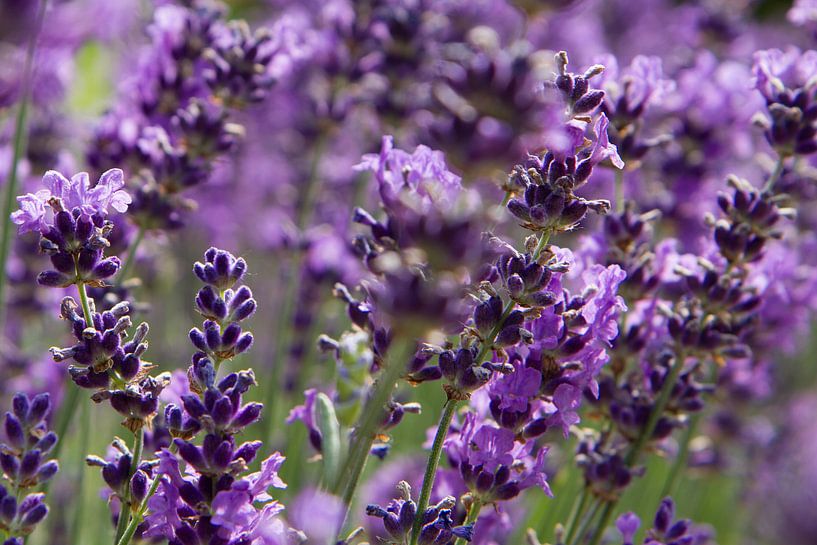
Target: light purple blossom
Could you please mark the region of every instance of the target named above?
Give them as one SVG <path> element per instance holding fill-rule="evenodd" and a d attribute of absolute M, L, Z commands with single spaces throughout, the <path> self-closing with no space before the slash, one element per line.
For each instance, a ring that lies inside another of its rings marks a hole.
<path fill-rule="evenodd" d="M 164 478 L 156 477 L 161 479 L 158 489 L 154 495 L 148 500 L 148 513 L 145 520 L 148 526 L 143 535 L 147 537 L 161 537 L 172 539 L 175 534 L 175 529 L 181 526 L 181 520 L 178 514 L 178 509 L 180 502 L 180 497 L 178 489 Z"/>
<path fill-rule="evenodd" d="M 767 100 L 775 100 L 778 95 L 787 89 L 794 89 L 802 87 L 811 88 L 817 85 L 817 51 L 812 50 L 802 51 L 795 47 L 789 47 L 785 51 L 778 49 L 769 49 L 756 52 L 754 56 L 753 74 L 755 78 L 755 87 Z"/>
<path fill-rule="evenodd" d="M 272 497 L 267 492 L 268 488 L 273 487 L 282 489 L 287 487 L 286 483 L 278 476 L 278 471 L 286 458 L 279 453 L 275 452 L 262 462 L 260 471 L 250 474 L 246 478 L 250 485 L 248 491 L 254 501 L 265 502 L 271 501 Z"/>
<path fill-rule="evenodd" d="M 636 533 L 640 525 L 640 520 L 635 513 L 629 512 L 618 517 L 615 524 L 617 529 L 621 533 L 624 545 L 632 545 Z"/>
<path fill-rule="evenodd" d="M 591 150 L 590 161 L 593 166 L 606 159 L 610 159 L 611 163 L 618 169 L 624 169 L 624 163 L 618 153 L 617 147 L 609 141 L 608 132 L 609 121 L 604 114 L 600 114 L 593 128 L 593 144 Z"/>
<path fill-rule="evenodd" d="M 364 155 L 360 163 L 353 168 L 359 171 L 374 171 L 383 203 L 389 206 L 395 205 L 405 194 L 418 200 L 421 207 L 425 209 L 432 205 L 440 206 L 452 204 L 456 200 L 462 189 L 460 177 L 449 170 L 442 152 L 420 145 L 411 153 L 394 148 L 393 136 L 383 136 L 380 153 Z"/>
<path fill-rule="evenodd" d="M 489 392 L 491 396 L 499 399 L 499 409 L 521 412 L 527 409 L 529 400 L 537 395 L 541 384 L 541 373 L 536 370 L 527 367 L 516 361 L 514 372 L 506 375 L 501 375 L 489 384 Z"/>
<path fill-rule="evenodd" d="M 109 207 L 121 213 L 126 212 L 132 198 L 122 189 L 125 185 L 123 172 L 119 169 L 110 169 L 102 174 L 96 185 L 92 187 L 87 173 L 81 172 L 75 175 L 69 180 L 57 171 L 47 171 L 42 180 L 47 189 L 17 197 L 21 209 L 11 214 L 11 219 L 18 227 L 20 233 L 38 230 L 47 225 L 51 209 L 47 202 L 52 198 L 59 198 L 67 209 L 79 209 L 81 216 L 87 219 L 97 214 L 107 216 Z"/>

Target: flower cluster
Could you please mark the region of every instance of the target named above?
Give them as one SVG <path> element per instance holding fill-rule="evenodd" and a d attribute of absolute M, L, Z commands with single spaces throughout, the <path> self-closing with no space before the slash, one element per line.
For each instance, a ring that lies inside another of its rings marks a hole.
<path fill-rule="evenodd" d="M 236 259 L 231 253 L 211 247 L 205 254 L 205 263 L 195 262 L 194 269 L 196 276 L 207 285 L 200 289 L 195 299 L 197 310 L 205 319 L 203 329 L 193 328 L 189 335 L 193 344 L 199 351 L 194 356 L 194 366 L 197 379 L 203 368 L 212 366 L 216 372 L 223 360 L 230 360 L 249 349 L 254 341 L 251 333 L 243 331 L 240 323 L 250 317 L 256 310 L 256 301 L 247 285 L 234 289 L 237 282 L 241 281 L 247 269 L 246 262 L 241 258 Z M 191 380 L 192 384 L 199 386 L 203 390 L 212 385 L 198 380 Z"/>
<path fill-rule="evenodd" d="M 12 411 L 5 414 L 4 423 L 6 442 L 0 445 L 0 466 L 6 486 L 0 485 L 0 528 L 9 539 L 3 543 L 11 545 L 21 545 L 24 540 L 45 517 L 49 512 L 43 493 L 27 491 L 37 487 L 53 478 L 59 469 L 58 461 L 46 459 L 56 445 L 58 438 L 54 431 L 47 431 L 46 419 L 51 408 L 50 396 L 46 393 L 29 398 L 26 394 L 18 394 L 13 398 Z"/>
<path fill-rule="evenodd" d="M 199 291 L 196 300 L 199 311 L 209 318 L 204 330 L 217 332 L 218 344 L 194 328 L 202 338 L 200 349 L 188 371 L 190 390 L 180 396 L 180 404 L 170 403 L 164 408 L 164 424 L 174 439 L 170 448 L 164 448 L 158 453 L 157 492 L 146 502 L 150 512 L 146 518 L 145 537 L 162 537 L 184 543 L 196 543 L 213 539 L 226 543 L 249 543 L 269 530 L 267 526 L 283 508 L 266 493 L 269 487 L 285 488 L 285 484 L 277 475 L 284 458 L 277 452 L 263 461 L 259 472 L 247 473 L 263 444 L 259 441 L 237 442 L 236 437 L 261 417 L 262 403 L 244 403 L 243 396 L 256 382 L 253 370 L 233 372 L 217 380 L 218 364 L 249 348 L 252 338 L 249 333 L 242 335 L 238 323 L 255 311 L 255 302 L 248 287 L 232 289 L 247 271 L 246 261 L 222 250 L 211 248 L 205 254 L 205 263 L 197 262 L 194 267 L 195 275 L 207 285 Z M 219 325 L 226 325 L 224 333 L 220 334 Z M 228 333 L 238 327 L 238 334 Z"/>
<path fill-rule="evenodd" d="M 123 214 L 132 200 L 122 188 L 125 184 L 122 170 L 112 169 L 102 175 L 96 185 L 91 188 L 88 173 L 79 173 L 69 180 L 56 171 L 48 171 L 43 178 L 44 189 L 17 198 L 20 209 L 12 214 L 11 221 L 19 226 L 19 232 L 35 231 L 40 233 L 40 250 L 49 255 L 54 269 L 42 272 L 37 279 L 40 285 L 52 287 L 67 287 L 73 284 L 99 286 L 116 274 L 120 267 L 119 259 L 115 257 L 104 258 L 104 250 L 109 244 L 107 238 L 114 226 L 107 218 L 109 207 Z"/>
<path fill-rule="evenodd" d="M 684 545 L 713 543 L 714 532 L 675 517 L 675 503 L 687 514 L 690 489 L 716 487 L 718 502 L 698 502 L 694 516 L 733 541 L 813 542 L 807 489 L 814 480 L 812 366 L 803 364 L 817 307 L 817 123 L 814 0 L 797 0 L 786 19 L 766 2 L 423 0 L 250 0 L 222 5 L 216 0 L 77 0 L 53 3 L 43 0 L 0 5 L 0 178 L 5 180 L 7 222 L 0 237 L 0 397 L 11 403 L 0 448 L 0 541 L 7 545 L 51 541 L 204 545 L 465 545 L 529 544 L 600 545 L 621 536 L 623 544 Z M 712 505 L 752 505 L 751 517 L 726 516 Z M 89 491 L 91 470 L 101 473 L 104 491 Z M 58 313 L 71 333 L 66 342 L 51 318 Z M 633 513 L 658 513 L 646 531 Z M 193 248 L 209 248 L 186 276 Z M 239 248 L 253 260 L 253 275 L 243 257 L 219 248 Z M 90 503 L 95 495 L 107 500 L 107 511 Z M 117 82 L 110 101 L 103 81 Z"/>
<path fill-rule="evenodd" d="M 143 48 L 138 58 L 136 72 L 122 94 L 122 99 L 103 119 L 97 128 L 88 158 L 89 163 L 99 170 L 113 165 L 126 165 L 133 199 L 130 215 L 141 229 L 171 229 L 182 226 L 182 213 L 193 205 L 181 192 L 206 180 L 213 169 L 213 160 L 235 149 L 243 134 L 243 128 L 232 120 L 238 110 L 263 99 L 274 81 L 269 69 L 277 48 L 267 30 L 252 32 L 245 21 L 225 22 L 225 8 L 213 3 L 194 1 L 189 6 L 163 5 L 157 8 L 149 32 L 151 43 Z"/>

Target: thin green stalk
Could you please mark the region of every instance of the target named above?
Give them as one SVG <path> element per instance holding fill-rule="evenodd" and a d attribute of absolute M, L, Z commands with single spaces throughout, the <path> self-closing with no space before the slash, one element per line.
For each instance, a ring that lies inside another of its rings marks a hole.
<path fill-rule="evenodd" d="M 117 276 L 116 284 L 121 284 L 127 280 L 131 270 L 135 263 L 135 258 L 137 251 L 143 240 L 145 235 L 145 229 L 139 225 L 136 235 L 130 245 L 127 252 L 127 256 Z"/>
<path fill-rule="evenodd" d="M 641 452 L 652 435 L 658 422 L 666 409 L 673 387 L 684 365 L 685 357 L 683 351 L 678 350 L 672 366 L 663 384 L 658 397 L 646 425 L 633 445 L 625 459 L 626 466 L 631 467 L 636 463 Z M 604 510 L 589 545 L 598 545 L 602 535 L 612 516 L 618 503 L 619 498 L 606 502 Z"/>
<path fill-rule="evenodd" d="M 92 314 L 90 307 L 89 299 L 87 295 L 85 284 L 78 282 L 77 287 L 86 324 L 86 327 L 93 327 L 93 323 Z"/>
<path fill-rule="evenodd" d="M 659 498 L 664 498 L 672 494 L 674 488 L 677 480 L 680 475 L 686 467 L 690 449 L 690 443 L 701 420 L 699 413 L 694 415 L 690 421 L 680 442 L 679 449 L 663 487 Z"/>
<path fill-rule="evenodd" d="M 417 508 L 417 513 L 423 513 L 428 505 L 441 455 L 443 443 L 448 431 L 454 414 L 458 405 L 457 401 L 448 398 L 443 408 L 443 412 L 436 431 L 434 440 L 425 471 L 422 489 Z M 480 362 L 492 348 L 495 340 L 507 318 L 516 306 L 514 300 L 509 300 L 506 304 L 499 320 L 487 337 L 483 342 L 475 361 Z M 549 231 L 541 235 L 533 255 L 534 259 L 538 259 L 550 240 L 551 232 Z M 416 545 L 422 524 L 421 518 L 417 517 L 412 528 L 411 545 Z"/>
<path fill-rule="evenodd" d="M 584 514 L 590 499 L 590 494 L 587 486 L 584 486 L 574 505 L 573 509 L 569 517 L 566 527 L 566 532 L 565 543 L 572 543 L 578 528 L 578 524 Z"/>
<path fill-rule="evenodd" d="M 607 502 L 602 513 L 600 520 L 590 541 L 590 545 L 598 545 L 611 519 L 618 501 L 613 501 L 611 502 Z"/>
<path fill-rule="evenodd" d="M 658 397 L 645 427 L 625 459 L 627 465 L 631 467 L 637 460 L 642 450 L 652 435 L 658 422 L 663 414 L 669 400 L 670 395 L 680 373 L 684 366 L 685 358 L 683 351 L 679 350 L 676 354 L 675 360 L 663 384 Z"/>
<path fill-rule="evenodd" d="M 566 541 L 566 545 L 575 545 L 579 543 L 582 538 L 586 535 L 600 508 L 603 502 L 597 499 L 593 504 L 590 511 L 581 525 L 575 534 L 574 541 Z"/>
<path fill-rule="evenodd" d="M 130 520 L 137 515 L 132 512 L 130 499 L 121 498 L 120 513 L 114 541 L 114 545 L 118 544 L 127 530 Z M 135 472 L 141 460 L 144 443 L 144 432 L 140 429 L 134 433 L 134 444 L 132 450 L 132 458 L 130 470 L 128 474 L 128 483 Z"/>
<path fill-rule="evenodd" d="M 81 426 L 80 431 L 80 439 L 83 445 L 79 453 L 80 457 L 79 462 L 79 473 L 76 488 L 76 497 L 77 501 L 70 533 L 71 537 L 70 543 L 81 543 L 83 521 L 85 509 L 85 474 L 87 466 L 84 462 L 84 453 L 88 452 L 88 444 L 91 435 L 90 430 L 90 411 L 87 404 L 83 404 L 80 419 Z M 73 390 L 78 390 L 78 388 L 73 388 Z"/>
<path fill-rule="evenodd" d="M 282 409 L 285 396 L 280 395 L 280 389 L 284 362 L 291 344 L 292 323 L 297 300 L 300 290 L 300 277 L 303 258 L 301 250 L 296 248 L 292 257 L 291 273 L 286 284 L 281 305 L 274 338 L 274 356 L 271 364 L 270 379 L 271 387 L 267 389 L 265 405 L 270 411 L 266 433 L 266 438 L 272 438 L 279 415 Z M 326 135 L 320 135 L 317 140 L 314 147 L 312 160 L 308 176 L 303 188 L 303 197 L 296 211 L 296 226 L 300 232 L 306 227 L 311 220 L 314 209 L 314 201 L 320 190 L 319 169 L 320 161 L 326 145 Z"/>
<path fill-rule="evenodd" d="M 624 169 L 615 169 L 615 192 L 616 210 L 618 214 L 624 211 Z"/>
<path fill-rule="evenodd" d="M 157 475 L 154 479 L 145 497 L 130 518 L 130 522 L 116 545 L 128 545 L 132 539 L 138 527 L 144 519 L 148 506 L 149 499 L 154 495 L 157 490 L 161 480 L 161 475 Z M 177 449 L 175 442 L 169 448 L 170 452 L 175 454 Z"/>
<path fill-rule="evenodd" d="M 2 335 L 5 315 L 5 301 L 7 277 L 6 268 L 10 250 L 13 227 L 10 217 L 14 207 L 19 184 L 18 169 L 19 163 L 25 151 L 28 136 L 27 123 L 34 55 L 38 36 L 44 19 L 47 4 L 47 0 L 40 0 L 35 26 L 29 37 L 22 77 L 22 89 L 15 122 L 15 130 L 12 160 L 10 166 L 2 219 L 2 236 L 0 236 L 0 272 L 2 276 L 0 280 L 0 333 Z"/>
<path fill-rule="evenodd" d="M 478 518 L 480 513 L 483 506 L 482 502 L 478 499 L 474 498 L 470 506 L 469 505 L 468 513 L 463 525 L 475 524 Z M 457 538 L 455 545 L 466 545 L 465 539 L 461 538 Z"/>
<path fill-rule="evenodd" d="M 443 444 L 449 430 L 453 417 L 460 402 L 450 398 L 445 402 L 440 420 L 428 459 L 424 475 L 422 488 L 417 507 L 417 513 L 424 513 L 428 506 L 433 486 L 442 452 Z M 416 516 L 412 530 L 411 545 L 416 545 L 422 525 L 422 517 Z"/>
<path fill-rule="evenodd" d="M 58 437 L 58 440 L 51 453 L 51 456 L 56 459 L 60 459 L 60 454 L 67 438 L 66 434 L 79 399 L 80 389 L 73 384 L 69 377 L 65 387 L 67 392 L 65 397 L 61 404 L 60 410 L 56 420 L 54 430 Z M 47 491 L 50 485 L 53 481 L 53 479 L 44 484 L 44 491 Z"/>
<path fill-rule="evenodd" d="M 371 449 L 379 428 L 383 423 L 385 406 L 389 399 L 396 383 L 405 371 L 406 360 L 412 344 L 404 342 L 402 346 L 394 346 L 389 350 L 390 354 L 372 388 L 371 395 L 364 407 L 358 420 L 348 454 L 338 480 L 333 489 L 333 494 L 341 496 L 348 514 L 349 509 Z"/>
<path fill-rule="evenodd" d="M 779 178 L 782 173 L 784 167 L 785 161 L 785 157 L 781 155 L 782 156 L 778 156 L 774 169 L 763 188 L 763 192 L 771 192 L 773 189 L 775 184 Z"/>

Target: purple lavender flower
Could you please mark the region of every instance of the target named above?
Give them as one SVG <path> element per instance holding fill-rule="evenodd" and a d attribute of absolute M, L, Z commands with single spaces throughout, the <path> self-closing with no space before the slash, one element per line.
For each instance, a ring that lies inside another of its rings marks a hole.
<path fill-rule="evenodd" d="M 23 538 L 33 531 L 34 527 L 44 519 L 49 510 L 44 501 L 45 495 L 41 493 L 30 493 L 23 496 L 24 492 L 50 480 L 57 472 L 59 468 L 57 460 L 47 460 L 48 455 L 56 444 L 58 439 L 55 433 L 47 430 L 46 419 L 50 410 L 50 399 L 48 394 L 40 394 L 31 398 L 24 394 L 16 394 L 12 402 L 12 411 L 5 414 L 4 423 L 6 442 L 0 445 L 0 463 L 4 479 L 10 490 L 0 484 L 0 527 L 10 539 Z"/>
<path fill-rule="evenodd" d="M 452 497 L 443 498 L 438 504 L 429 507 L 423 514 L 417 514 L 417 507 L 411 496 L 411 488 L 406 481 L 401 481 L 397 487 L 401 494 L 400 498 L 392 500 L 386 508 L 373 504 L 366 505 L 366 515 L 383 519 L 384 526 L 389 535 L 390 539 L 397 543 L 405 542 L 408 538 L 417 517 L 421 517 L 422 524 L 417 543 L 424 545 L 438 544 L 445 545 L 452 545 L 459 537 L 470 542 L 473 534 L 473 525 L 455 526 L 451 516 L 452 509 L 456 504 L 456 500 Z"/>
<path fill-rule="evenodd" d="M 758 118 L 758 122 L 765 130 L 766 139 L 783 157 L 794 154 L 807 155 L 817 151 L 816 129 L 814 125 L 814 119 L 817 114 L 817 105 L 811 104 L 811 96 L 816 83 L 812 76 L 817 66 L 817 51 L 802 51 L 793 47 L 783 51 L 776 49 L 755 52 L 753 71 L 755 78 L 755 86 L 767 101 L 768 116 Z"/>
<path fill-rule="evenodd" d="M 109 207 L 121 213 L 126 212 L 131 200 L 130 196 L 122 189 L 125 184 L 122 169 L 111 169 L 102 174 L 98 182 L 92 187 L 87 173 L 82 172 L 75 175 L 69 180 L 57 171 L 48 171 L 43 177 L 43 183 L 47 188 L 34 194 L 30 193 L 17 198 L 22 209 L 11 214 L 11 221 L 18 225 L 18 232 L 22 234 L 28 231 L 42 231 L 54 224 L 55 219 L 48 219 L 49 213 L 52 209 L 50 203 L 51 199 L 57 199 L 62 203 L 62 207 L 70 211 L 79 210 L 78 215 L 73 216 L 75 220 L 91 221 L 94 216 L 107 217 Z"/>
<path fill-rule="evenodd" d="M 393 136 L 383 136 L 380 153 L 364 155 L 361 162 L 355 166 L 355 170 L 368 170 L 374 172 L 382 202 L 388 207 L 394 207 L 405 198 L 417 199 L 418 210 L 428 210 L 430 206 L 445 207 L 454 204 L 461 190 L 461 178 L 448 170 L 443 153 L 421 145 L 411 153 L 394 148 Z"/>
<path fill-rule="evenodd" d="M 446 452 L 472 494 L 484 504 L 509 500 L 517 496 L 521 491 L 534 486 L 541 488 L 546 494 L 552 495 L 546 479 L 544 460 L 549 447 L 540 447 L 536 452 L 534 442 L 516 443 L 514 431 L 496 427 L 481 419 L 476 413 L 470 412 L 465 415 L 458 433 L 447 438 L 445 444 Z"/>
<path fill-rule="evenodd" d="M 192 328 L 189 334 L 190 340 L 199 351 L 194 356 L 194 360 L 201 365 L 203 357 L 212 362 L 217 370 L 223 361 L 230 360 L 249 349 L 254 341 L 251 333 L 243 331 L 240 323 L 254 314 L 257 304 L 250 289 L 246 285 L 235 289 L 235 284 L 241 280 L 246 272 L 247 265 L 243 258 L 236 258 L 229 252 L 210 247 L 205 254 L 205 263 L 195 262 L 194 273 L 207 285 L 200 289 L 196 297 L 197 311 L 206 318 L 202 329 Z"/>
<path fill-rule="evenodd" d="M 615 524 L 617 529 L 621 533 L 623 541 L 623 545 L 633 545 L 635 535 L 640 525 L 640 520 L 633 512 L 628 512 L 618 517 Z"/>

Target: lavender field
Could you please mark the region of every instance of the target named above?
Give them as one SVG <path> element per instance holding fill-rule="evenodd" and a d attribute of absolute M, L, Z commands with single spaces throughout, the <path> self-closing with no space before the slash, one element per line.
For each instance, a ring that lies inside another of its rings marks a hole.
<path fill-rule="evenodd" d="M 812 545 L 817 542 L 817 216 L 817 0 L 205 0 L 0 0 L 0 421 L 0 545 Z"/>

